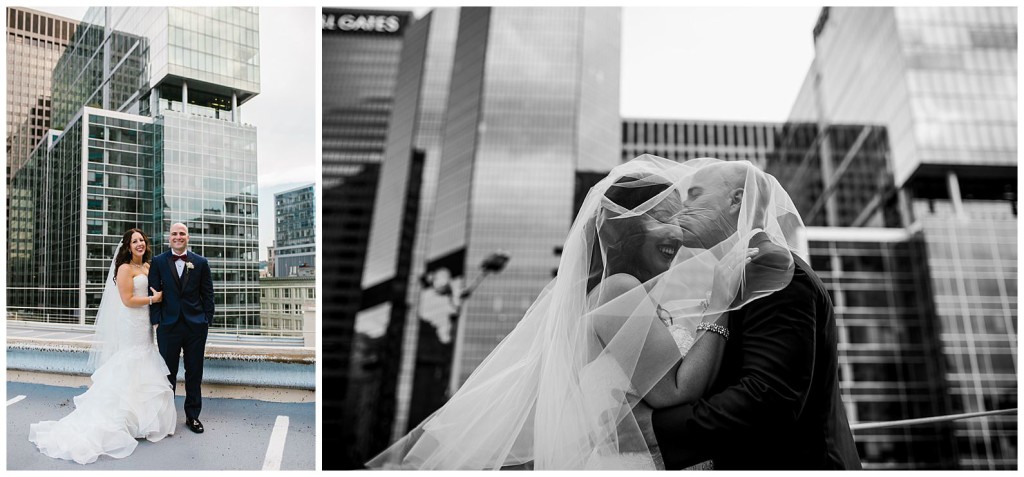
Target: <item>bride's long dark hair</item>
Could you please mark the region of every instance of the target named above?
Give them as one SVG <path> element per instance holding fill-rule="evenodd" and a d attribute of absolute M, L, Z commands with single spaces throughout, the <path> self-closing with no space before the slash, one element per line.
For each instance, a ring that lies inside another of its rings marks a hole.
<path fill-rule="evenodd" d="M 118 270 L 121 265 L 126 263 L 130 263 L 132 259 L 131 240 L 134 233 L 140 233 L 146 244 L 146 250 L 142 258 L 142 262 L 146 263 L 150 261 L 152 257 L 152 251 L 149 238 L 145 232 L 137 228 L 131 228 L 125 232 L 122 237 L 120 249 L 115 259 L 114 271 Z M 116 272 L 114 279 L 116 283 Z"/>
<path fill-rule="evenodd" d="M 595 246 L 592 253 L 590 277 L 588 281 L 587 293 L 594 289 L 605 277 L 618 273 L 625 273 L 633 276 L 643 283 L 656 275 L 651 271 L 643 268 L 637 255 L 645 235 L 642 222 L 639 217 L 621 219 L 621 224 L 614 225 L 621 228 L 622 243 L 606 246 L 608 264 L 603 264 L 600 237 L 594 242 Z M 634 209 L 667 189 L 670 185 L 666 183 L 652 183 L 648 185 L 633 187 L 610 187 L 603 196 L 625 209 Z M 626 175 L 617 180 L 615 185 L 647 179 L 651 175 Z"/>

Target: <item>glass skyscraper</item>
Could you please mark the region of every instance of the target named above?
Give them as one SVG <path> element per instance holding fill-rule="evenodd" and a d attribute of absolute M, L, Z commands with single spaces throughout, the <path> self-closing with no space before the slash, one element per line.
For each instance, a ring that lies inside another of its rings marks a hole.
<path fill-rule="evenodd" d="M 681 161 L 708 156 L 728 160 L 749 160 L 777 178 L 790 195 L 807 226 L 808 262 L 821 278 L 833 301 L 839 335 L 840 384 L 851 422 L 877 422 L 948 414 L 950 409 L 944 395 L 947 390 L 937 328 L 923 240 L 903 227 L 897 192 L 893 184 L 888 137 L 883 126 L 831 124 L 824 128 L 815 122 L 771 123 L 646 119 L 631 119 L 623 121 L 623 160 L 648 152 Z M 860 455 L 866 466 L 880 468 L 948 468 L 952 466 L 952 424 L 946 423 L 902 429 L 881 429 L 857 433 Z"/>
<path fill-rule="evenodd" d="M 625 119 L 622 123 L 622 162 L 647 153 L 679 161 L 702 157 L 712 157 L 724 160 L 746 160 L 776 177 L 789 193 L 807 226 L 901 227 L 896 195 L 890 172 L 888 140 L 885 128 L 876 126 L 831 124 L 825 131 L 819 124 L 811 122 L 774 123 L 768 122 L 638 119 Z"/>
<path fill-rule="evenodd" d="M 122 233 L 132 226 L 148 231 L 158 254 L 166 246 L 170 224 L 183 221 L 190 229 L 190 249 L 210 259 L 215 287 L 215 328 L 259 327 L 259 295 L 257 245 L 256 129 L 240 121 L 239 106 L 259 92 L 258 9 L 234 7 L 165 8 L 90 8 L 53 71 L 51 133 L 36 147 L 29 162 L 11 178 L 11 195 L 19 194 L 9 207 L 12 227 L 26 232 L 9 236 L 8 319 L 27 319 L 91 324 L 113 253 Z"/>
<path fill-rule="evenodd" d="M 33 148 L 44 138 L 50 126 L 51 78 L 53 69 L 74 34 L 77 22 L 69 19 L 28 9 L 11 7 L 7 9 L 7 64 L 7 180 L 27 161 Z"/>
<path fill-rule="evenodd" d="M 891 421 L 945 415 L 951 412 L 945 393 L 948 388 L 929 280 L 925 247 L 920 237 L 903 228 L 841 227 L 809 227 L 807 233 L 811 265 L 826 286 L 834 304 L 840 339 L 840 383 L 850 423 Z M 883 469 L 948 469 L 954 467 L 952 422 L 859 431 L 854 435 L 864 468 Z"/>
<path fill-rule="evenodd" d="M 275 194 L 275 277 L 295 276 L 297 267 L 315 267 L 315 233 L 316 229 L 315 198 L 315 184 L 311 184 Z"/>
<path fill-rule="evenodd" d="M 404 37 L 411 21 L 411 13 L 402 11 L 337 8 L 324 8 L 322 12 L 323 84 L 322 106 L 323 240 L 323 366 L 325 382 L 335 383 L 324 390 L 323 418 L 325 426 L 339 430 L 324 437 L 324 447 L 339 451 L 325 454 L 324 467 L 328 469 L 355 468 L 369 457 L 364 450 L 368 445 L 368 431 L 360 430 L 367 409 L 376 399 L 373 389 L 359 384 L 375 380 L 381 364 L 361 349 L 374 346 L 384 331 L 377 329 L 363 330 L 361 336 L 355 319 L 362 302 L 362 280 L 387 136 Z"/>
<path fill-rule="evenodd" d="M 73 36 L 77 23 L 72 20 L 27 9 L 7 7 L 7 51 L 6 141 L 7 146 L 6 171 L 8 217 L 7 224 L 7 237 L 17 237 L 21 240 L 30 240 L 33 229 L 28 225 L 34 215 L 31 206 L 38 191 L 11 188 L 11 178 L 29 159 L 35 146 L 45 138 L 50 126 L 51 109 L 52 71 Z M 26 260 L 25 251 L 17 252 L 8 247 L 6 260 Z"/>
<path fill-rule="evenodd" d="M 425 402 L 412 394 L 412 381 L 426 361 L 437 360 L 433 354 L 423 355 L 419 340 L 418 302 L 415 298 L 420 290 L 420 278 L 426 266 L 425 254 L 441 155 L 442 138 L 459 12 L 452 8 L 437 8 L 413 22 L 405 32 L 395 88 L 395 97 L 376 196 L 365 268 L 362 278 L 363 294 L 355 327 L 352 375 L 349 382 L 351 422 L 360 438 L 355 445 L 357 452 L 364 455 L 388 443 L 394 428 L 403 427 L 410 405 Z M 377 366 L 359 366 L 377 362 Z"/>
<path fill-rule="evenodd" d="M 792 112 L 790 120 L 885 124 L 891 136 L 896 184 L 902 185 L 916 175 L 960 165 L 1016 166 L 1016 55 L 1017 9 L 1012 7 L 952 7 L 934 8 L 892 7 L 888 8 L 824 8 L 814 33 L 816 58 Z"/>
<path fill-rule="evenodd" d="M 936 330 L 898 348 L 910 355 L 920 346 L 933 348 L 928 339 L 936 339 L 935 353 L 927 358 L 939 362 L 943 414 L 1016 408 L 1017 398 L 1017 209 L 1016 205 L 1017 145 L 1017 9 L 1012 7 L 895 8 L 824 8 L 814 31 L 816 56 L 791 114 L 791 119 L 822 124 L 854 122 L 885 125 L 889 135 L 892 167 L 902 221 L 921 253 L 923 289 L 930 292 L 920 310 L 927 310 L 928 327 Z M 873 468 L 907 468 L 1016 469 L 1017 417 L 1013 414 L 957 421 L 949 425 L 951 438 L 926 452 L 909 449 L 929 428 L 905 428 L 857 435 L 862 457 Z M 901 416 L 919 417 L 933 410 L 893 407 Z M 852 418 L 878 419 L 877 411 L 850 414 Z"/>
<path fill-rule="evenodd" d="M 512 256 L 507 268 L 480 287 L 464 305 L 454 339 L 454 383 L 460 384 L 515 325 L 558 268 L 558 251 L 572 222 L 573 189 L 577 171 L 609 170 L 620 161 L 619 117 L 617 103 L 608 99 L 619 97 L 621 14 L 619 8 L 462 8 L 448 103 L 443 149 L 427 262 L 450 260 L 453 276 L 475 277 L 475 266 L 496 250 L 507 250 Z"/>
<path fill-rule="evenodd" d="M 580 171 L 607 171 L 619 161 L 618 125 L 620 13 L 618 8 L 463 8 L 433 10 L 405 31 L 386 136 L 381 134 L 383 156 L 366 257 L 348 384 L 353 415 L 348 420 L 358 452 L 347 465 L 358 466 L 443 403 L 451 387 L 460 385 L 492 348 L 513 328 L 557 268 L 559 249 L 572 222 L 573 186 Z M 499 248 L 512 254 L 507 269 L 485 282 L 464 305 L 460 319 L 443 313 L 425 276 L 439 284 L 442 273 L 456 286 L 477 276 L 476 264 Z M 325 182 L 328 168 L 327 145 L 331 119 L 325 106 Z M 383 71 L 380 60 L 363 74 Z M 329 49 L 325 33 L 325 64 Z M 531 234 L 518 233 L 529 226 Z"/>
<path fill-rule="evenodd" d="M 701 156 L 749 160 L 777 177 L 793 198 L 808 226 L 808 259 L 825 284 L 834 303 L 840 336 L 840 379 L 847 412 L 853 422 L 877 422 L 1016 406 L 1016 240 L 1015 163 L 1007 162 L 1006 147 L 994 143 L 977 163 L 951 161 L 952 153 L 915 145 L 915 119 L 964 125 L 980 117 L 982 134 L 1017 123 L 1004 115 L 986 116 L 992 98 L 1015 102 L 1006 89 L 1007 59 L 1007 27 L 996 10 L 965 13 L 975 26 L 955 34 L 957 8 L 935 14 L 891 9 L 825 9 L 814 33 L 819 54 L 787 123 L 635 119 L 618 118 L 618 9 L 438 8 L 403 29 L 401 42 L 395 41 L 387 17 L 401 12 L 324 11 L 325 90 L 330 68 L 343 99 L 368 98 L 329 114 L 325 91 L 324 138 L 325 182 L 333 167 L 337 197 L 333 213 L 325 212 L 325 232 L 337 238 L 334 253 L 325 252 L 324 264 L 333 259 L 333 291 L 325 269 L 325 292 L 346 300 L 325 317 L 325 343 L 339 351 L 325 361 L 325 378 L 343 384 L 348 400 L 325 406 L 325 422 L 348 434 L 335 441 L 344 451 L 327 457 L 325 468 L 356 468 L 435 410 L 514 326 L 557 267 L 561 244 L 585 192 L 614 166 L 645 152 L 682 161 Z M 856 432 L 858 447 L 867 469 L 1010 468 L 1016 465 L 1015 416 Z M 899 71 L 922 63 L 906 62 L 896 17 L 941 29 L 941 34 L 920 29 L 924 43 L 942 37 L 941 56 L 951 54 L 966 37 L 986 51 L 963 54 L 965 63 L 981 69 L 970 73 Z M 920 74 L 928 88 L 981 85 L 991 90 L 968 94 L 941 92 L 932 99 L 966 108 L 962 115 L 925 113 L 908 94 L 907 77 Z M 456 292 L 479 275 L 477 263 L 499 248 L 512 254 L 506 270 L 489 278 L 460 305 Z"/>

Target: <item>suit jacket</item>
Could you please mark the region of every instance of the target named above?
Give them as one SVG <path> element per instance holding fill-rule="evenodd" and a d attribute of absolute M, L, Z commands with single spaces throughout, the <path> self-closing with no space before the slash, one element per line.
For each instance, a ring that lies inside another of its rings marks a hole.
<path fill-rule="evenodd" d="M 732 312 L 729 319 L 730 336 L 716 380 L 708 394 L 695 403 L 655 410 L 652 417 L 654 431 L 667 468 L 681 469 L 711 458 L 716 469 L 859 469 L 861 465 L 840 395 L 837 369 L 837 332 L 831 301 L 821 281 L 804 261 L 792 254 L 796 263 L 792 278 L 786 287 Z M 778 259 L 781 248 L 770 243 L 762 233 L 750 242 L 761 250 L 752 262 L 765 255 L 769 263 Z"/>
<path fill-rule="evenodd" d="M 170 325 L 182 318 L 191 323 L 208 325 L 212 322 L 214 314 L 214 291 L 210 267 L 207 259 L 190 251 L 186 252 L 190 264 L 194 265 L 191 269 L 186 265 L 179 279 L 171 251 L 168 251 L 152 259 L 149 275 L 149 286 L 164 293 L 162 302 L 150 307 L 150 319 L 152 324 Z"/>

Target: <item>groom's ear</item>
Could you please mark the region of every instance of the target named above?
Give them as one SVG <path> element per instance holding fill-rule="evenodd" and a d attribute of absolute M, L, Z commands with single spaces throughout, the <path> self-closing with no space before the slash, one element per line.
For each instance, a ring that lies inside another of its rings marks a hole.
<path fill-rule="evenodd" d="M 742 203 L 744 192 L 743 188 L 738 188 L 733 190 L 729 194 L 729 212 L 732 214 L 738 214 L 740 210 Z"/>

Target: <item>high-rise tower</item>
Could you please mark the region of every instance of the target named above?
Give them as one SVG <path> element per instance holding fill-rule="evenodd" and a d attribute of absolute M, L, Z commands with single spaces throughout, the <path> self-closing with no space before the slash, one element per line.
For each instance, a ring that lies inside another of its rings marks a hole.
<path fill-rule="evenodd" d="M 213 327 L 258 327 L 259 301 L 257 250 L 256 127 L 242 123 L 239 106 L 259 93 L 258 9 L 237 7 L 90 8 L 53 71 L 51 132 L 34 150 L 30 160 L 12 177 L 10 195 L 21 198 L 10 206 L 12 228 L 26 231 L 9 237 L 8 309 L 11 318 L 90 323 L 98 306 L 107 269 L 122 232 L 136 226 L 150 233 L 155 249 L 163 249 L 171 223 L 183 222 L 190 228 L 190 248 L 210 260 L 216 285 L 215 300 L 218 312 Z"/>
<path fill-rule="evenodd" d="M 922 307 L 933 311 L 939 338 L 937 359 L 945 368 L 947 410 L 951 413 L 997 410 L 1016 407 L 1017 395 L 1017 107 L 1017 9 L 1012 7 L 825 8 L 814 31 L 816 56 L 790 117 L 795 120 L 817 122 L 826 130 L 832 123 L 862 123 L 886 125 L 902 220 L 924 252 L 910 254 L 923 260 L 931 297 Z M 962 469 L 1015 469 L 1017 449 L 1016 415 L 1004 415 L 950 423 L 955 437 L 947 455 Z M 915 430 L 909 428 L 904 436 L 868 435 L 860 440 L 864 460 L 897 462 L 906 451 L 901 442 Z M 877 365 L 875 375 L 891 374 L 890 370 Z M 866 340 L 887 338 L 879 334 Z"/>

